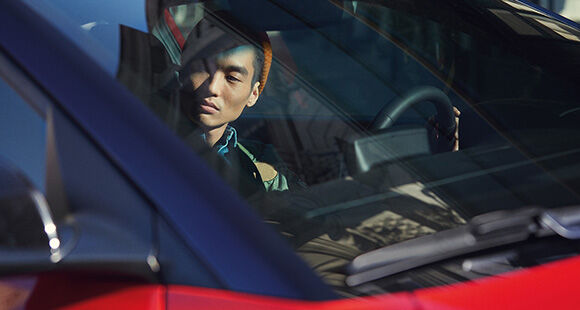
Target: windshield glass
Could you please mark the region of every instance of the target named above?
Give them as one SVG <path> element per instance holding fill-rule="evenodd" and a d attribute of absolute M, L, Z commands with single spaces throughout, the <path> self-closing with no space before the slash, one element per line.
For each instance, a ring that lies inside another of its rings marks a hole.
<path fill-rule="evenodd" d="M 200 155 L 265 219 L 266 224 L 274 226 L 323 279 L 346 296 L 413 288 L 396 281 L 375 283 L 377 288 L 346 287 L 344 267 L 359 255 L 375 249 L 462 226 L 475 216 L 499 210 L 513 210 L 535 206 L 553 208 L 578 204 L 580 183 L 580 127 L 579 82 L 580 31 L 572 24 L 554 18 L 522 2 L 507 0 L 454 0 L 316 1 L 304 6 L 290 1 L 134 1 L 134 6 L 103 1 L 97 10 L 80 10 L 81 2 L 56 2 L 42 14 L 59 14 L 55 20 L 80 46 L 90 41 L 104 53 L 88 52 Z M 480 277 L 448 268 L 449 281 L 421 278 L 421 287 Z M 44 8 L 37 1 L 27 0 L 36 8 Z"/>

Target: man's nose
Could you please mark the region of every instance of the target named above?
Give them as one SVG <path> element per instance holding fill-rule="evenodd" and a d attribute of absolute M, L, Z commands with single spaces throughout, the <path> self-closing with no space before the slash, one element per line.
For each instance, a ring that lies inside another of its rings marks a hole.
<path fill-rule="evenodd" d="M 208 90 L 212 96 L 219 96 L 221 91 L 223 78 L 221 76 L 222 74 L 218 71 L 211 75 L 210 74 L 209 81 Z"/>

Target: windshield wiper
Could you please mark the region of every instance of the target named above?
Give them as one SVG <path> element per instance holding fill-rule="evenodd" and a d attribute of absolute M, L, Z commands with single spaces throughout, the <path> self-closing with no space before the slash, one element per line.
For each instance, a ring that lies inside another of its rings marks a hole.
<path fill-rule="evenodd" d="M 580 206 L 555 209 L 529 208 L 512 211 L 498 211 L 485 214 L 474 217 L 467 225 L 387 246 L 358 256 L 346 267 L 349 275 L 346 279 L 347 286 L 355 286 L 388 276 L 437 262 L 477 252 L 524 241 L 531 237 L 543 237 L 557 235 L 569 239 L 580 239 Z"/>

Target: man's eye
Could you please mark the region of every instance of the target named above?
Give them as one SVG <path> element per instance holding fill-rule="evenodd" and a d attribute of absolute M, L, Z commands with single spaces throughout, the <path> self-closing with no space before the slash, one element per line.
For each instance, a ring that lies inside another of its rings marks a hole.
<path fill-rule="evenodd" d="M 231 75 L 227 75 L 229 76 L 226 76 L 226 79 L 231 82 L 239 82 L 241 81 L 237 78 Z"/>

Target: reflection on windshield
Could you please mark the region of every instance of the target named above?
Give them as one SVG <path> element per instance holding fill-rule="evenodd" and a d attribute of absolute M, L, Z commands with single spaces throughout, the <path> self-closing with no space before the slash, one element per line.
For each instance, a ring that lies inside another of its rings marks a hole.
<path fill-rule="evenodd" d="M 327 4 L 328 14 L 315 21 L 299 8 L 275 9 L 262 14 L 278 16 L 277 20 L 256 18 L 265 24 L 243 24 L 230 10 L 198 3 L 162 8 L 149 26 L 153 35 L 123 27 L 120 79 L 181 137 L 207 160 L 265 218 L 328 283 L 345 295 L 367 294 L 365 286 L 347 289 L 345 267 L 357 256 L 382 247 L 460 227 L 479 214 L 534 205 L 554 207 L 576 203 L 579 195 L 573 190 L 577 178 L 565 171 L 580 155 L 577 149 L 554 136 L 578 136 L 573 90 L 569 81 L 556 74 L 560 69 L 556 63 L 541 64 L 534 56 L 524 57 L 481 24 L 500 21 L 516 35 L 554 38 L 547 31 L 572 34 L 541 16 L 508 3 L 483 8 L 485 19 L 464 20 L 446 4 L 435 7 L 358 1 Z M 442 91 L 443 97 L 460 110 L 460 152 L 451 152 L 442 129 L 444 119 L 438 105 L 409 90 L 429 86 Z M 401 96 L 406 100 L 392 127 L 375 129 L 374 125 Z M 271 55 L 271 66 L 265 73 L 260 55 Z M 525 22 L 530 17 L 540 24 Z"/>
<path fill-rule="evenodd" d="M 428 286 L 478 277 L 473 273 L 454 266 L 436 265 L 412 279 L 377 280 L 376 287 L 345 288 L 345 268 L 355 257 L 378 248 L 464 226 L 471 218 L 491 212 L 539 205 L 547 209 L 579 203 L 580 163 L 578 89 L 574 83 L 579 71 L 568 60 L 577 55 L 578 30 L 550 19 L 534 10 L 511 1 L 437 1 L 321 1 L 304 6 L 287 3 L 271 5 L 270 1 L 210 1 L 201 3 L 145 2 L 146 26 L 142 16 L 130 22 L 96 17 L 74 19 L 79 29 L 102 43 L 117 58 L 106 66 L 115 66 L 117 79 L 131 91 L 177 135 L 203 158 L 264 217 L 329 284 L 348 296 Z M 454 119 L 453 106 L 461 111 L 459 126 L 460 151 L 452 153 L 446 121 Z M 423 97 L 418 90 L 437 89 L 439 97 Z M 392 119 L 393 126 L 375 128 L 377 120 Z M 436 271 L 446 274 L 445 280 L 431 274 Z"/>

